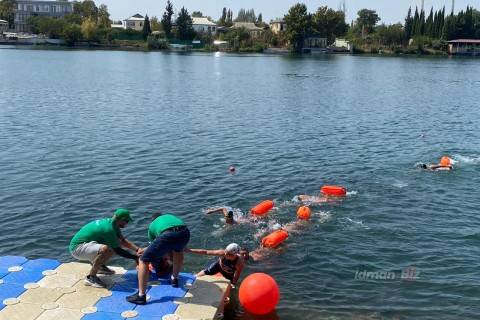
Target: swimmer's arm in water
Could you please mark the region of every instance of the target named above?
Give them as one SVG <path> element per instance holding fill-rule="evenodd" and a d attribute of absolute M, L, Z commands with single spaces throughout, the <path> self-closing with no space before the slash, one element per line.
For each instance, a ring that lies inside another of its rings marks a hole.
<path fill-rule="evenodd" d="M 225 215 L 226 213 L 226 209 L 223 207 L 219 207 L 221 208 L 211 209 L 207 210 L 206 213 L 207 214 L 211 214 L 211 213 L 223 211 Z"/>

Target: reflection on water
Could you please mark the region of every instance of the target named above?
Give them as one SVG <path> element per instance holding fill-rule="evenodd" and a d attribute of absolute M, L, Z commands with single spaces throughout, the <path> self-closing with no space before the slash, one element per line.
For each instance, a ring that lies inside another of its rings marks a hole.
<path fill-rule="evenodd" d="M 258 248 L 261 237 L 275 228 L 296 222 L 298 203 L 291 200 L 296 195 L 318 195 L 321 185 L 339 185 L 347 189 L 347 196 L 310 205 L 312 217 L 301 231 L 294 233 L 263 262 L 248 264 L 243 276 L 260 271 L 273 275 L 281 289 L 281 300 L 271 319 L 366 318 L 476 318 L 479 279 L 475 235 L 478 229 L 479 141 L 479 110 L 477 106 L 478 60 L 370 57 L 362 56 L 282 57 L 192 53 L 184 54 L 133 52 L 0 50 L 0 78 L 4 80 L 0 88 L 0 161 L 1 173 L 0 200 L 5 217 L 0 236 L 2 255 L 24 255 L 31 259 L 49 257 L 71 262 L 67 244 L 81 225 L 93 219 L 110 216 L 117 207 L 129 207 L 135 221 L 126 228 L 124 233 L 136 243 L 147 243 L 146 230 L 153 211 L 170 212 L 182 216 L 192 231 L 191 246 L 218 249 L 233 241 L 253 249 Z M 423 273 L 418 282 L 355 281 L 355 270 L 400 270 L 412 265 Z M 418 169 L 417 163 L 434 163 L 444 154 L 456 161 L 454 171 L 435 174 Z M 223 205 L 233 206 L 237 224 L 227 226 L 220 215 L 205 215 L 205 209 Z M 256 222 L 250 221 L 250 207 L 266 199 L 274 200 L 275 208 Z M 194 273 L 210 261 L 204 257 L 186 258 L 183 271 Z M 225 316 L 248 318 L 239 305 L 235 291 Z M 129 262 L 116 258 L 113 263 L 130 267 Z"/>

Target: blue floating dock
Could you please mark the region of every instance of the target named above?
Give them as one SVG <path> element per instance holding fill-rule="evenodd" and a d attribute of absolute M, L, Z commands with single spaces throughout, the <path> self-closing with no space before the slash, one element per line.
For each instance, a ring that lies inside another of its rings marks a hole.
<path fill-rule="evenodd" d="M 117 274 L 101 277 L 107 288 L 94 288 L 84 285 L 83 281 L 90 268 L 89 264 L 73 262 L 62 264 L 56 260 L 44 259 L 30 260 L 20 256 L 2 256 L 0 262 L 0 319 L 17 320 L 73 320 L 77 319 L 94 320 L 117 320 L 121 319 L 150 320 L 213 319 L 223 318 L 223 308 L 230 291 L 229 281 L 221 277 L 207 276 L 197 279 L 191 274 L 181 273 L 179 277 L 179 288 L 174 288 L 169 285 L 168 278 L 158 278 L 151 275 L 147 291 L 147 304 L 139 306 L 125 301 L 126 296 L 135 293 L 138 287 L 137 271 L 113 267 Z"/>

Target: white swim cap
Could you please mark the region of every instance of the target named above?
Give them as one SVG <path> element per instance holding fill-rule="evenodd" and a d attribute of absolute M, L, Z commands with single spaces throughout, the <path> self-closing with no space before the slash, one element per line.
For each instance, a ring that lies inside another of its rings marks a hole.
<path fill-rule="evenodd" d="M 235 243 L 233 243 L 229 244 L 226 248 L 227 252 L 231 254 L 238 254 L 240 251 L 240 247 L 239 245 Z"/>

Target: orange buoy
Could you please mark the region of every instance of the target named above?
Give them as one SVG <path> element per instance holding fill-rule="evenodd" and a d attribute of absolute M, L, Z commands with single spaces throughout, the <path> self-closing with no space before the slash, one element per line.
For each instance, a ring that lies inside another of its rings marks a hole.
<path fill-rule="evenodd" d="M 286 231 L 282 230 L 276 230 L 262 239 L 262 245 L 269 247 L 274 247 L 278 245 L 284 241 L 288 238 L 288 234 Z"/>
<path fill-rule="evenodd" d="M 262 215 L 266 214 L 267 212 L 273 208 L 274 204 L 275 203 L 271 200 L 266 200 L 262 202 L 253 207 L 250 212 L 251 214 Z"/>
<path fill-rule="evenodd" d="M 305 206 L 302 206 L 297 210 L 297 214 L 298 218 L 303 219 L 308 219 L 310 217 L 311 211 L 309 207 Z"/>
<path fill-rule="evenodd" d="M 338 186 L 330 185 L 329 185 L 322 186 L 321 191 L 321 192 L 327 195 L 332 195 L 341 196 L 346 195 L 346 190 L 343 188 Z"/>
<path fill-rule="evenodd" d="M 280 290 L 275 280 L 270 276 L 264 273 L 253 273 L 245 278 L 240 285 L 239 294 L 239 299 L 244 309 L 250 313 L 256 315 L 262 315 L 270 313 L 276 306 L 280 298 Z"/>
<path fill-rule="evenodd" d="M 450 158 L 447 156 L 445 156 L 441 158 L 439 166 L 440 164 L 440 166 L 444 166 L 446 167 L 450 166 L 450 162 L 451 162 Z"/>

